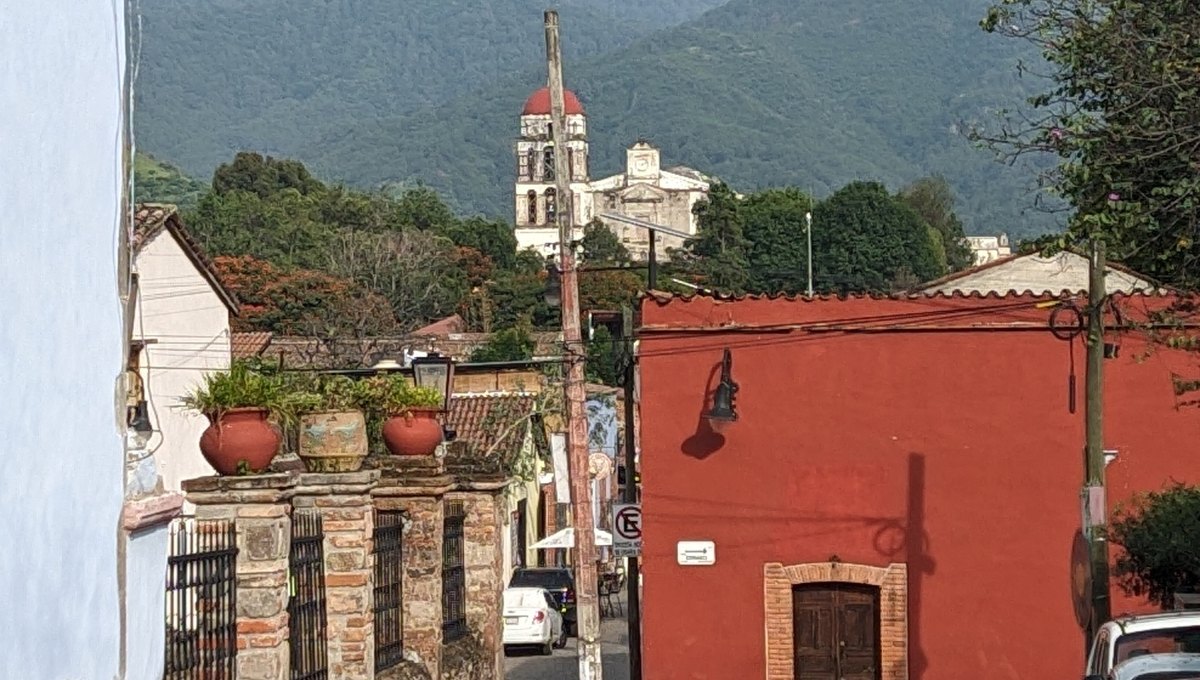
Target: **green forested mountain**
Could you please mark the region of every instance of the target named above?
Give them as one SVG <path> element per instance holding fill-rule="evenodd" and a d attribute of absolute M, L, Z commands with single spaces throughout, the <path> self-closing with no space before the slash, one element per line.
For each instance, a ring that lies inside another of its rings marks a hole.
<path fill-rule="evenodd" d="M 177 168 L 144 153 L 137 153 L 134 161 L 135 175 L 134 200 L 153 202 L 172 203 L 185 210 L 193 208 L 208 189 L 208 184 L 185 175 Z"/>
<path fill-rule="evenodd" d="M 136 86 L 138 134 L 142 146 L 198 175 L 206 175 L 239 149 L 288 154 L 314 138 L 370 120 L 416 110 L 424 105 L 439 104 L 539 63 L 544 56 L 543 0 L 176 0 L 140 0 L 140 62 Z M 570 60 L 619 48 L 655 30 L 693 18 L 723 0 L 657 0 L 638 4 L 617 0 L 557 0 L 563 18 L 564 48 Z"/>
<path fill-rule="evenodd" d="M 742 190 L 790 184 L 825 195 L 853 180 L 879 180 L 894 188 L 925 175 L 942 174 L 956 190 L 967 232 L 1029 234 L 1047 229 L 1045 217 L 1031 212 L 1030 172 L 1003 167 L 970 146 L 958 129 L 962 122 L 988 122 L 994 109 L 1019 106 L 1025 92 L 1015 73 L 1018 47 L 980 31 L 986 0 L 929 0 L 915 4 L 876 0 L 732 0 L 682 25 L 647 34 L 647 29 L 717 2 L 677 2 L 655 16 L 633 17 L 632 3 L 574 0 L 562 3 L 567 82 L 588 108 L 594 177 L 620 170 L 625 146 L 644 136 L 662 148 L 666 163 L 684 163 L 718 176 Z M 414 1 L 387 8 L 382 0 L 288 3 L 289 11 L 267 11 L 279 2 L 243 2 L 184 3 L 177 0 L 148 0 L 138 124 L 143 146 L 195 173 L 205 173 L 239 147 L 300 157 L 321 177 L 369 186 L 423 182 L 441 191 L 458 210 L 506 216 L 511 212 L 512 143 L 523 98 L 543 81 L 540 5 L 522 0 L 490 4 L 521 5 L 516 14 L 480 9 L 480 3 Z M 637 30 L 594 31 L 603 21 L 635 26 Z M 255 30 L 247 26 L 246 14 L 263 15 Z M 319 6 L 323 11 L 296 11 L 296 4 Z"/>

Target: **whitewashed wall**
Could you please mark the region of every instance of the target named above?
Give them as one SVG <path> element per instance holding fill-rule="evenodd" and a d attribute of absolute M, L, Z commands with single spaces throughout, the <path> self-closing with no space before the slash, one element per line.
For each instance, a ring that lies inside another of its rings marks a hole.
<path fill-rule="evenodd" d="M 0 283 L 0 532 L 0 678 L 31 680 L 108 679 L 118 677 L 121 622 L 118 594 L 118 541 L 123 490 L 123 449 L 116 422 L 115 383 L 122 365 L 122 324 L 116 284 L 116 250 L 122 190 L 122 79 L 125 66 L 124 9 L 122 0 L 75 0 L 66 4 L 0 0 Z"/>
<path fill-rule="evenodd" d="M 141 356 L 142 377 L 148 389 L 147 399 L 152 406 L 150 416 L 159 433 L 149 440 L 166 490 L 180 491 L 183 480 L 215 473 L 199 452 L 198 440 L 209 423 L 203 415 L 179 408 L 179 400 L 210 372 L 229 368 L 231 358 L 229 311 L 207 281 L 196 269 L 171 233 L 165 228 L 149 243 L 142 247 L 135 260 L 141 292 L 133 336 L 151 340 Z"/>

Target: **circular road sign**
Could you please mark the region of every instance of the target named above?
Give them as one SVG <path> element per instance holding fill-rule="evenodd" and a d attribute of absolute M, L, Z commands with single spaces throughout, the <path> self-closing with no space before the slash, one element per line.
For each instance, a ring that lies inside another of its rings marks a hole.
<path fill-rule="evenodd" d="M 642 534 L 641 527 L 641 511 L 639 506 L 628 506 L 620 509 L 616 514 L 614 524 L 614 530 L 619 537 L 625 540 L 636 540 L 640 539 Z"/>

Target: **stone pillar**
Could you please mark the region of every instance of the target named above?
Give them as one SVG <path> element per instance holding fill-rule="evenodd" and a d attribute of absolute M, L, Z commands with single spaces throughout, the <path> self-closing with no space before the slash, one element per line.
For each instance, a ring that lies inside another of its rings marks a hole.
<path fill-rule="evenodd" d="M 188 501 L 195 505 L 197 519 L 236 520 L 238 551 L 236 563 L 238 656 L 237 673 L 238 680 L 285 680 L 289 677 L 288 568 L 291 528 L 291 501 L 296 481 L 295 474 L 268 474 L 237 477 L 205 477 L 182 482 Z"/>
<path fill-rule="evenodd" d="M 406 659 L 423 667 L 430 678 L 441 678 L 442 650 L 442 559 L 443 513 L 442 496 L 453 487 L 453 480 L 444 474 L 440 458 L 430 457 L 395 457 L 393 464 L 372 492 L 376 508 L 383 510 L 404 510 L 411 524 L 404 534 L 403 630 Z"/>
<path fill-rule="evenodd" d="M 329 680 L 358 680 L 374 677 L 373 588 L 373 565 L 372 540 L 374 521 L 371 492 L 380 478 L 377 470 L 349 473 L 307 473 L 299 475 L 293 505 L 295 509 L 316 509 L 323 522 Z"/>
<path fill-rule="evenodd" d="M 463 503 L 466 514 L 464 529 L 465 546 L 466 608 L 468 626 L 478 637 L 478 642 L 482 646 L 480 663 L 473 668 L 472 677 L 478 680 L 493 680 L 503 677 L 502 615 L 501 606 L 506 577 L 503 573 L 503 527 L 508 508 L 503 492 L 506 482 L 502 480 L 469 482 L 469 490 L 449 494 L 446 500 L 457 500 Z"/>

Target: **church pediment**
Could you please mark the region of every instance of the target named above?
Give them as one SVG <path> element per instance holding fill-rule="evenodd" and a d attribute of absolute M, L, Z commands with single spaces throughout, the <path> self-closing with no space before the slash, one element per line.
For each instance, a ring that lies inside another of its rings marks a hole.
<path fill-rule="evenodd" d="M 622 201 L 629 202 L 657 202 L 666 200 L 668 195 L 667 192 L 649 184 L 640 183 L 634 184 L 619 192 L 618 195 Z"/>

